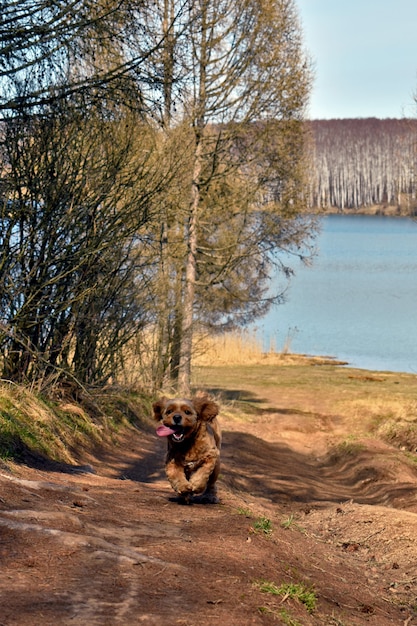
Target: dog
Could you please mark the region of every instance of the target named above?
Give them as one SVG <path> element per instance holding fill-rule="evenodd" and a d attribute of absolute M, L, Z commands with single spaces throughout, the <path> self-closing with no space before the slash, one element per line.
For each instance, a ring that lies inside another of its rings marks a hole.
<path fill-rule="evenodd" d="M 179 398 L 171 399 L 164 397 L 153 404 L 154 419 L 161 423 L 156 432 L 158 436 L 167 437 L 167 453 L 165 467 L 167 477 L 172 487 L 178 494 L 178 502 L 190 504 L 196 502 L 215 504 L 219 502 L 216 491 L 216 482 L 219 476 L 220 464 L 221 431 L 217 418 L 219 411 L 218 405 L 206 395 L 200 395 L 191 399 Z"/>

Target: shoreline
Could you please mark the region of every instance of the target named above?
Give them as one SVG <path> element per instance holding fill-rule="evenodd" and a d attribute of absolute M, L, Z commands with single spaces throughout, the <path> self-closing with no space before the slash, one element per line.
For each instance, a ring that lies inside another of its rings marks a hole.
<path fill-rule="evenodd" d="M 322 209 L 316 208 L 311 211 L 312 214 L 321 217 L 328 215 L 341 215 L 345 216 L 352 215 L 357 216 L 361 215 L 366 216 L 391 217 L 417 219 L 417 210 L 415 207 L 408 210 L 396 206 L 392 206 L 374 205 L 376 206 L 364 207 L 357 209 L 340 209 L 336 207 L 320 208 Z"/>
<path fill-rule="evenodd" d="M 278 350 L 273 346 L 266 350 L 262 347 L 256 333 L 242 332 L 233 332 L 215 336 L 200 336 L 196 344 L 198 348 L 193 357 L 193 368 L 216 367 L 262 366 L 334 366 L 341 369 L 348 369 L 372 372 L 383 372 L 395 374 L 403 374 L 413 376 L 417 376 L 417 367 L 413 371 L 410 364 L 403 368 L 392 368 L 385 364 L 379 365 L 375 362 L 373 366 L 357 365 L 354 361 L 331 354 L 320 354 L 291 351 L 290 346 L 286 346 L 282 349 Z"/>
<path fill-rule="evenodd" d="M 417 367 L 415 372 L 410 371 L 385 368 L 378 369 L 374 367 L 358 366 L 349 361 L 341 359 L 336 356 L 328 355 L 317 355 L 302 353 L 271 353 L 262 354 L 263 360 L 253 364 L 266 365 L 291 365 L 336 366 L 345 369 L 355 370 L 377 374 L 397 374 L 415 376 L 417 375 Z M 234 367 L 234 363 L 230 363 L 230 367 Z M 221 364 L 226 366 L 226 363 Z"/>

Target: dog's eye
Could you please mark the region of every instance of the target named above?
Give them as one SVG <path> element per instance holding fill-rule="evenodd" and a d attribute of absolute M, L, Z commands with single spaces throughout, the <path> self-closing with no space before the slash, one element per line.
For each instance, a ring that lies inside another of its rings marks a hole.
<path fill-rule="evenodd" d="M 186 415 L 191 415 L 192 413 L 193 412 L 187 409 L 185 409 L 184 412 Z"/>
<path fill-rule="evenodd" d="M 171 414 L 173 411 L 173 409 L 168 409 L 165 411 L 166 415 L 167 415 Z"/>

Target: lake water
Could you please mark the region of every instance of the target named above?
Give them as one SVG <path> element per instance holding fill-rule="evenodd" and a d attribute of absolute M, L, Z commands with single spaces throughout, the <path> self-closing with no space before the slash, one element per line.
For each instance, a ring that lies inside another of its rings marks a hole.
<path fill-rule="evenodd" d="M 323 218 L 321 232 L 317 240 L 318 254 L 310 268 L 300 264 L 295 267 L 296 275 L 291 281 L 285 304 L 273 308 L 265 318 L 256 324 L 257 333 L 262 337 L 265 345 L 271 345 L 280 351 L 288 341 L 290 352 L 317 355 L 329 355 L 348 362 L 352 367 L 417 373 L 417 223 L 410 219 L 373 216 L 347 216 L 333 215 Z"/>

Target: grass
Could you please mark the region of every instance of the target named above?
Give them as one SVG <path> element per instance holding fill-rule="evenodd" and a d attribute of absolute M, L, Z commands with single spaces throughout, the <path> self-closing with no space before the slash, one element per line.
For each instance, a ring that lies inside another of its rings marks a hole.
<path fill-rule="evenodd" d="M 65 463 L 75 463 L 77 454 L 83 449 L 90 449 L 106 440 L 110 441 L 122 424 L 126 426 L 129 422 L 144 423 L 144 414 L 148 412 L 146 401 L 131 395 L 125 397 L 119 393 L 109 394 L 94 398 L 86 398 L 85 406 L 69 401 L 54 401 L 41 397 L 22 386 L 5 383 L 0 386 L 0 459 L 4 461 L 21 460 L 29 453 Z"/>
<path fill-rule="evenodd" d="M 71 462 L 73 458 L 59 435 L 66 428 L 60 421 L 58 415 L 43 401 L 23 387 L 3 385 L 0 390 L 0 459 L 7 460 L 21 457 L 26 450 L 53 459 Z M 76 437 L 71 436 L 71 444 L 75 444 Z"/>
<path fill-rule="evenodd" d="M 411 463 L 417 465 L 417 455 L 413 454 L 412 454 L 409 452 L 405 452 L 405 456 L 408 458 Z"/>
<path fill-rule="evenodd" d="M 281 527 L 286 530 L 293 529 L 303 533 L 306 531 L 296 522 L 295 517 L 292 513 L 288 518 L 281 523 Z"/>
<path fill-rule="evenodd" d="M 332 359 L 308 357 L 264 351 L 255 335 L 236 333 L 197 340 L 196 355 L 192 372 L 194 389 L 205 389 L 218 396 L 222 406 L 222 415 L 237 420 L 252 422 L 275 411 L 299 414 L 305 422 L 306 427 L 327 429 L 326 420 L 342 421 L 348 438 L 336 452 L 352 455 L 359 452 L 360 440 L 364 435 L 382 439 L 413 455 L 417 450 L 417 375 L 383 372 L 371 372 L 338 366 Z M 11 458 L 26 448 L 53 458 L 69 459 L 77 447 L 89 445 L 131 422 L 143 426 L 151 412 L 149 398 L 118 390 L 105 394 L 82 407 L 73 403 L 50 403 L 19 386 L 5 383 L 0 388 L 0 458 Z"/>
<path fill-rule="evenodd" d="M 265 517 L 261 517 L 255 521 L 252 527 L 252 529 L 254 533 L 263 534 L 267 536 L 269 536 L 272 534 L 273 530 L 272 521 Z"/>
<path fill-rule="evenodd" d="M 201 335 L 196 337 L 193 361 L 195 366 L 200 367 L 219 365 L 249 365 L 276 364 L 281 365 L 298 363 L 308 361 L 314 363 L 334 362 L 333 360 L 325 357 L 307 357 L 290 353 L 290 337 L 287 338 L 281 350 L 277 350 L 273 342 L 266 350 L 256 334 L 245 331 L 236 331 L 215 335 Z"/>
<path fill-rule="evenodd" d="M 237 512 L 240 515 L 242 515 L 248 518 L 251 518 L 253 515 L 250 509 L 249 509 L 242 507 L 238 507 Z"/>
<path fill-rule="evenodd" d="M 341 441 L 330 449 L 330 459 L 335 462 L 348 458 L 353 458 L 358 456 L 365 448 L 364 444 L 356 441 L 356 436 L 350 434 L 347 438 Z"/>
<path fill-rule="evenodd" d="M 282 602 L 289 598 L 296 600 L 303 604 L 309 613 L 313 613 L 317 604 L 317 599 L 313 590 L 302 583 L 284 583 L 279 586 L 272 582 L 264 581 L 260 581 L 257 585 L 261 592 L 278 596 L 282 596 Z"/>
<path fill-rule="evenodd" d="M 253 337 L 241 335 L 215 337 L 212 346 L 208 345 L 206 356 L 197 358 L 192 371 L 193 385 L 196 389 L 205 389 L 221 396 L 222 413 L 229 413 L 241 420 L 251 420 L 275 407 L 290 412 L 302 414 L 306 420 L 319 418 L 342 419 L 352 437 L 360 436 L 366 433 L 413 452 L 417 450 L 417 375 L 392 372 L 370 372 L 338 365 L 327 359 L 270 353 L 264 354 Z M 352 454 L 357 447 L 352 445 Z"/>
<path fill-rule="evenodd" d="M 263 361 L 265 357 L 261 344 L 255 334 L 242 331 L 211 336 L 206 336 L 202 335 L 195 340 L 195 350 L 194 363 L 198 365 L 203 366 L 223 363 L 227 363 L 231 360 L 236 364 L 256 364 Z"/>
<path fill-rule="evenodd" d="M 259 611 L 261 614 L 272 615 L 280 620 L 286 626 L 302 626 L 301 622 L 291 616 L 291 614 L 285 609 L 275 610 L 268 607 L 259 607 Z"/>

